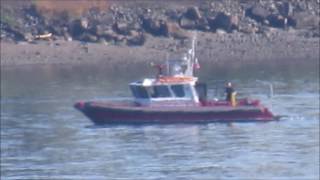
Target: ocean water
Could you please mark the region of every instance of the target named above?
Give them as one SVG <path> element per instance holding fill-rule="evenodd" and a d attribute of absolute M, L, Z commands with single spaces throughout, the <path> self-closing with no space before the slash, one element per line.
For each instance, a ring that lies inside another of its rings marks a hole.
<path fill-rule="evenodd" d="M 1 67 L 1 179 L 191 179 L 295 179 L 319 179 L 319 71 L 318 67 L 284 66 L 254 66 L 224 69 L 220 67 L 203 66 L 203 71 L 197 73 L 202 81 L 207 81 L 210 89 L 217 80 L 231 80 L 241 96 L 247 96 L 259 99 L 276 114 L 288 116 L 279 122 L 259 123 L 245 123 L 221 124 L 217 123 L 188 125 L 178 124 L 173 125 L 113 126 L 96 126 L 72 106 L 75 102 L 81 100 L 105 100 L 131 96 L 127 84 L 146 75 L 153 75 L 151 70 L 142 71 L 145 67 L 112 67 L 92 66 L 49 66 Z M 268 97 L 269 86 L 272 84 L 274 92 L 273 98 Z"/>

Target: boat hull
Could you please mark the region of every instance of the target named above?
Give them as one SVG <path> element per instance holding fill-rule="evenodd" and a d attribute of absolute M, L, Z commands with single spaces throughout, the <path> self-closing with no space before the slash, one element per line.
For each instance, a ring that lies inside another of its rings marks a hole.
<path fill-rule="evenodd" d="M 158 106 L 154 107 L 136 106 L 132 104 L 118 103 L 108 103 L 86 102 L 79 102 L 75 104 L 75 108 L 79 110 L 96 124 L 155 124 L 153 123 L 161 124 L 184 123 L 199 123 L 222 122 L 228 123 L 231 122 L 264 122 L 277 120 L 277 118 L 266 108 L 260 105 L 241 105 L 234 107 L 227 105 L 208 105 L 204 106 L 200 105 L 196 106 Z"/>

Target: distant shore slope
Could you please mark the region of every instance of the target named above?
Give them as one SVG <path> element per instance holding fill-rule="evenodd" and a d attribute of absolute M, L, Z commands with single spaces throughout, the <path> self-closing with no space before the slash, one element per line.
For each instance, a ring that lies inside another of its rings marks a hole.
<path fill-rule="evenodd" d="M 320 0 L 288 0 L 280 1 L 272 0 L 250 1 L 191 1 L 163 1 L 145 0 L 123 1 L 80 0 L 75 4 L 73 0 L 67 0 L 60 2 L 49 0 L 27 0 L 21 1 L 1 0 L 1 17 L 0 21 L 1 39 L 1 66 L 12 65 L 39 64 L 63 64 L 96 63 L 100 62 L 111 63 L 129 63 L 159 61 L 173 55 L 181 55 L 190 45 L 190 40 L 197 31 L 197 47 L 196 51 L 200 61 L 221 64 L 227 64 L 231 62 L 256 63 L 262 61 L 273 61 L 282 60 L 315 63 L 319 58 L 320 18 L 319 13 Z"/>

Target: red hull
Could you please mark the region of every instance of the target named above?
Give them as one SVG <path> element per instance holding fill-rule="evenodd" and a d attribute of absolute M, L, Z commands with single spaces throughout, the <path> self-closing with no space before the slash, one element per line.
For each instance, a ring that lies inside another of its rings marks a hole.
<path fill-rule="evenodd" d="M 198 123 L 221 122 L 263 122 L 277 120 L 277 118 L 266 108 L 261 105 L 256 100 L 254 103 L 248 104 L 246 102 L 242 101 L 235 107 L 230 106 L 227 102 L 223 101 L 217 102 L 208 102 L 203 105 L 196 105 L 188 106 L 184 105 L 170 106 L 137 106 L 132 103 L 117 103 L 113 102 L 108 103 L 88 102 L 79 102 L 75 104 L 75 107 L 83 113 L 96 124 L 137 124 L 158 123 L 162 124 L 177 123 Z"/>

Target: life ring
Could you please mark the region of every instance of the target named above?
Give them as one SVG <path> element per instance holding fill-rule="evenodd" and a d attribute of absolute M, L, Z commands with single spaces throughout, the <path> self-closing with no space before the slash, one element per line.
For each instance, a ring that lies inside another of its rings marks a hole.
<path fill-rule="evenodd" d="M 158 82 L 163 83 L 174 83 L 185 82 L 189 82 L 195 79 L 192 77 L 185 76 L 177 77 L 173 77 L 169 76 L 171 77 L 160 77 L 158 80 Z"/>

